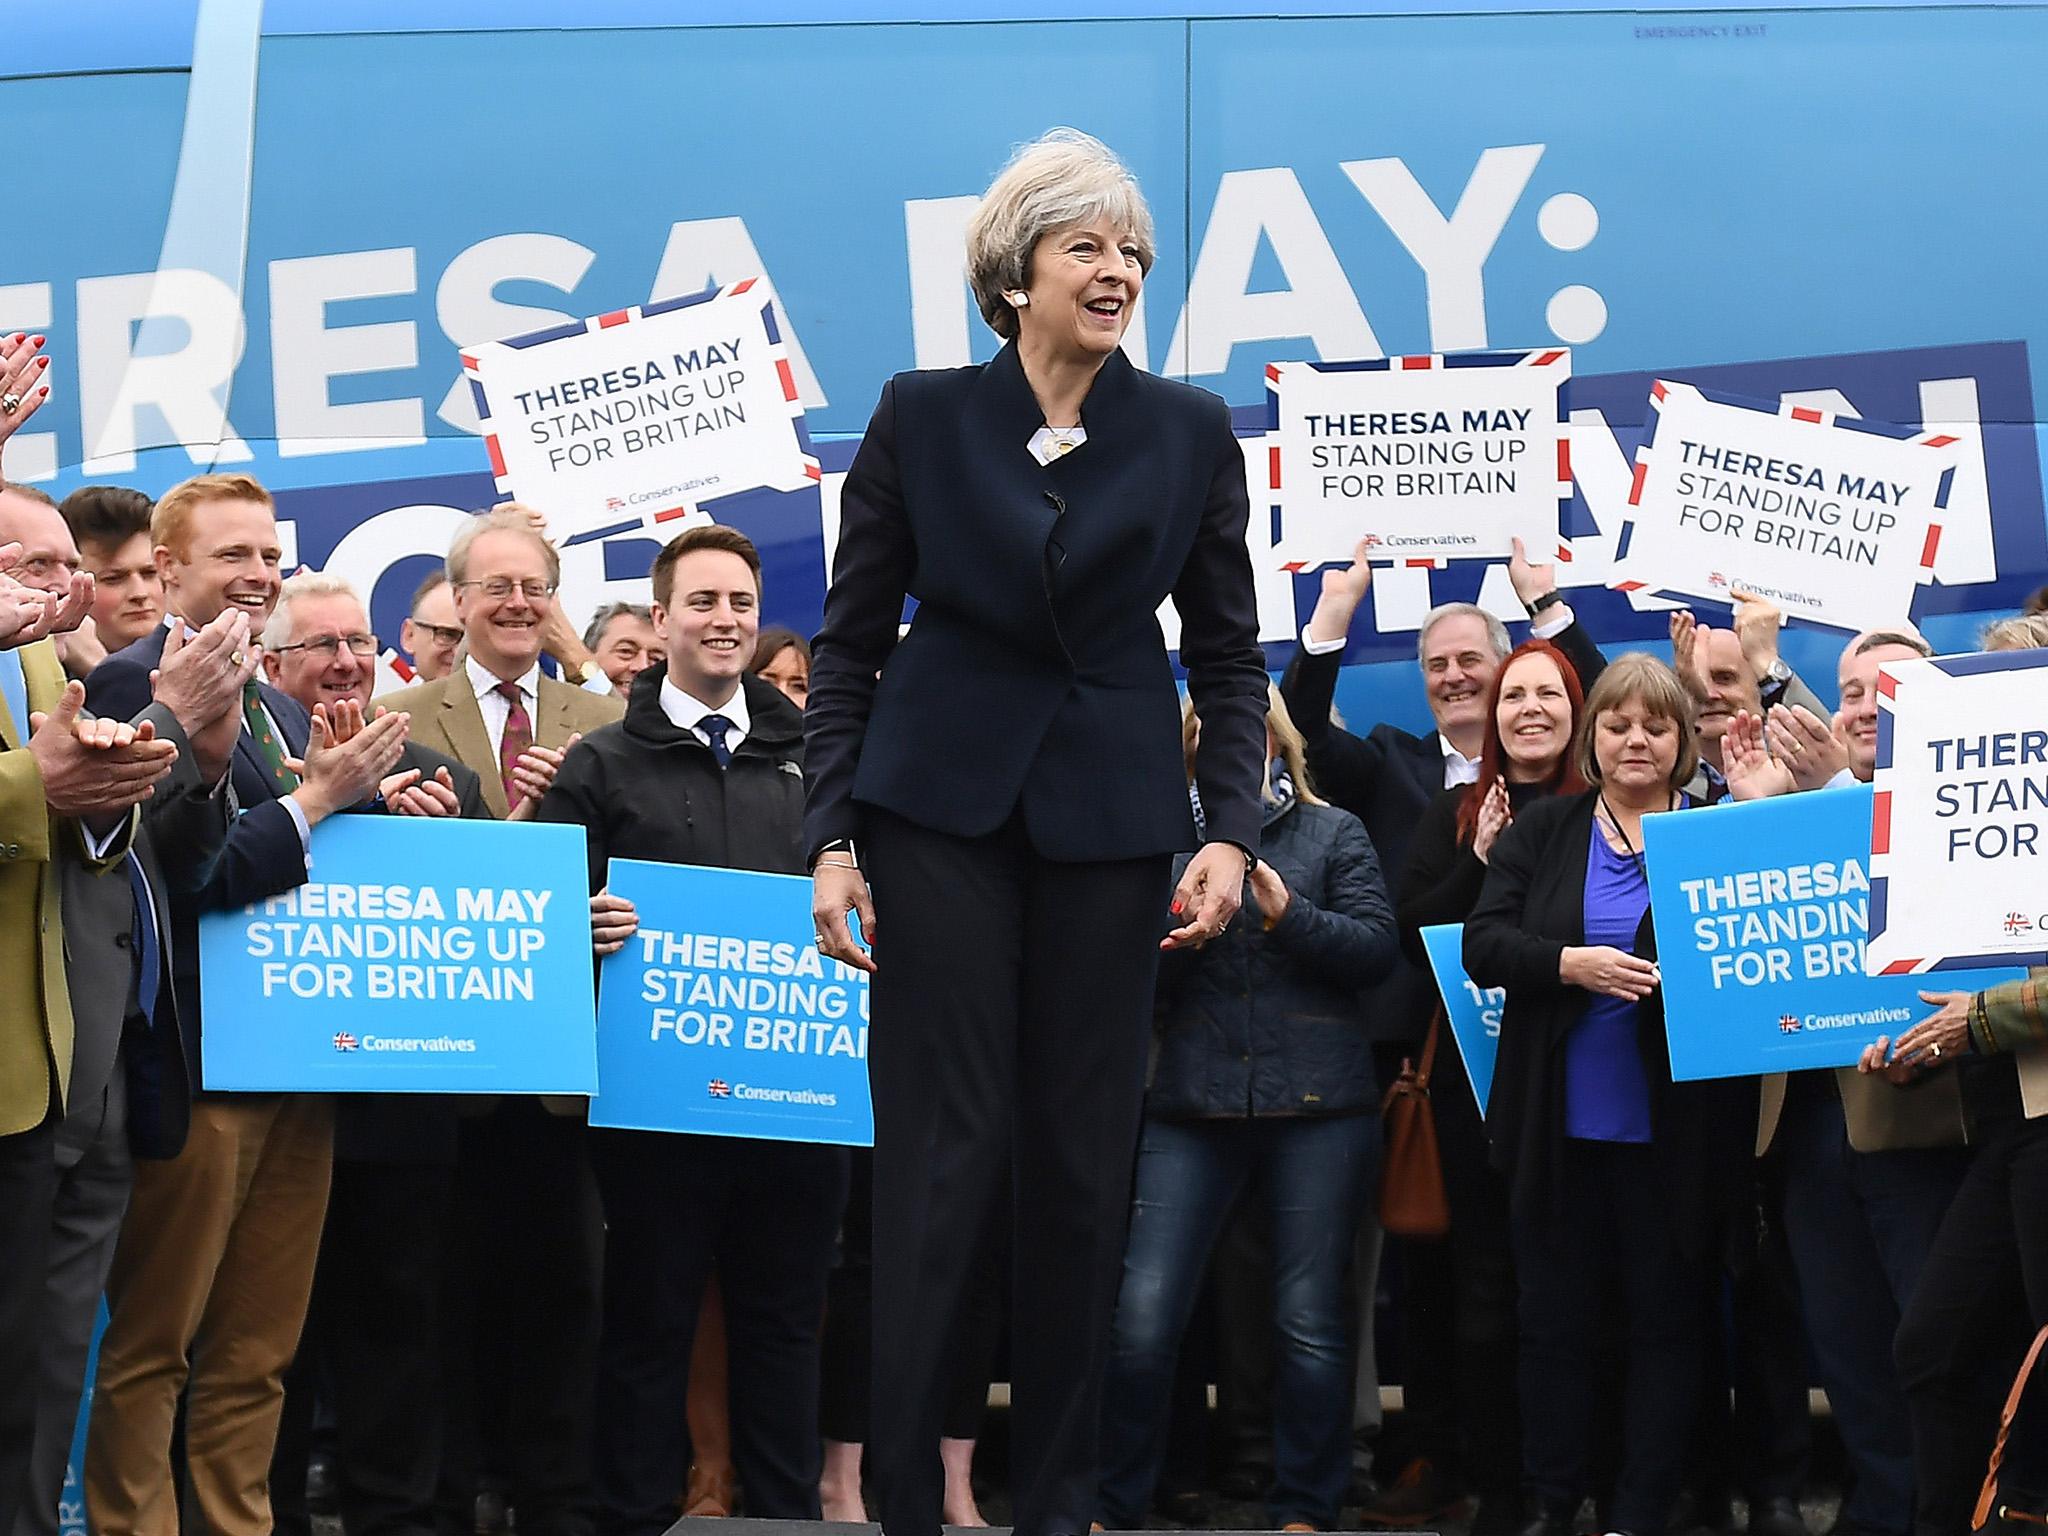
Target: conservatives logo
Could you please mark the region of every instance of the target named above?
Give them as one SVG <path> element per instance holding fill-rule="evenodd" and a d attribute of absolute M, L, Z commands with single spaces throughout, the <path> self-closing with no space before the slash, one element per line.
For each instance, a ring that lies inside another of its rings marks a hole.
<path fill-rule="evenodd" d="M 351 1052 L 357 1050 L 359 1043 L 357 1037 L 347 1032 L 343 1032 L 333 1035 L 333 1047 L 338 1052 Z"/>
<path fill-rule="evenodd" d="M 2035 925 L 2032 919 L 2020 912 L 2010 912 L 2005 916 L 2002 927 L 2008 936 L 2015 936 L 2033 931 Z"/>
<path fill-rule="evenodd" d="M 731 1086 L 723 1080 L 713 1079 L 707 1085 L 708 1096 L 715 1098 L 727 1098 L 731 1096 Z"/>
<path fill-rule="evenodd" d="M 1802 1028 L 1801 1020 L 1795 1015 L 1788 1014 L 1780 1016 L 1778 1023 L 1782 1034 L 1792 1034 L 1800 1032 Z"/>

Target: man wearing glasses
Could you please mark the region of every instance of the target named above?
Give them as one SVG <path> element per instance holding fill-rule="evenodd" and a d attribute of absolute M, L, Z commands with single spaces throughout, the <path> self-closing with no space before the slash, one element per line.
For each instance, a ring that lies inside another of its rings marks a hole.
<path fill-rule="evenodd" d="M 602 1229 L 581 1101 L 506 1097 L 460 1124 L 456 1187 L 455 1309 L 447 1319 L 451 1439 L 444 1452 L 443 1496 L 451 1519 L 466 1520 L 473 1501 L 477 1451 L 508 1478 L 520 1536 L 589 1536 L 591 1419 L 598 1337 Z M 584 734 L 623 716 L 624 702 L 544 675 L 539 666 L 559 579 L 559 556 L 524 509 L 509 506 L 470 519 L 451 545 L 446 566 L 467 653 L 446 677 L 397 692 L 379 702 L 411 716 L 413 740 L 447 753 L 478 773 L 487 805 L 501 818 L 528 820 L 570 746 Z M 502 1404 L 502 1444 L 478 1448 L 469 1442 L 492 1415 L 469 1413 L 464 1404 Z"/>
<path fill-rule="evenodd" d="M 594 694 L 542 674 L 539 665 L 560 571 L 559 555 L 524 512 L 502 509 L 473 518 L 456 537 L 447 556 L 448 579 L 468 653 L 445 677 L 397 692 L 380 702 L 413 716 L 413 738 L 474 768 L 482 779 L 486 802 L 498 818 L 527 819 L 572 740 L 623 715 L 623 703 L 614 696 Z"/>
<path fill-rule="evenodd" d="M 437 682 L 455 668 L 458 649 L 464 637 L 446 571 L 436 570 L 419 586 L 413 597 L 408 617 L 401 624 L 400 647 L 410 658 L 416 683 Z"/>
<path fill-rule="evenodd" d="M 456 1104 L 449 1096 L 397 1093 L 335 1095 L 332 1181 L 311 1307 L 293 1366 L 285 1379 L 285 1409 L 271 1470 L 280 1530 L 302 1520 L 315 1380 L 325 1385 L 334 1411 L 341 1516 L 346 1529 L 432 1529 L 444 1418 L 442 1307 L 457 1146 Z M 303 572 L 284 582 L 262 637 L 267 680 L 306 710 L 368 709 L 379 645 L 357 591 L 333 574 Z M 395 814 L 488 818 L 477 773 L 440 753 L 408 740 L 394 771 L 378 785 L 381 808 Z"/>

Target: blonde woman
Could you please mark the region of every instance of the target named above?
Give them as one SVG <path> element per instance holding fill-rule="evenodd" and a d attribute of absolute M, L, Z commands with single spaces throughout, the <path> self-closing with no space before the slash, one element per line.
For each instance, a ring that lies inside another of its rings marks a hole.
<path fill-rule="evenodd" d="M 1274 1402 L 1274 1480 L 1267 1498 L 1268 1525 L 1287 1530 L 1336 1528 L 1350 1481 L 1353 1317 L 1342 1286 L 1349 1242 L 1376 1181 L 1380 1153 L 1379 1092 L 1359 992 L 1390 969 L 1397 950 L 1392 909 L 1370 838 L 1358 818 L 1319 799 L 1308 777 L 1302 741 L 1276 688 L 1269 690 L 1263 823 L 1243 919 L 1217 942 L 1169 957 L 1160 974 L 1157 1060 L 1147 1098 L 1104 1408 L 1101 1520 L 1112 1530 L 1144 1526 L 1164 1449 L 1170 1392 L 1179 1345 L 1224 1219 L 1247 1184 L 1271 1211 L 1278 1349 Z M 1191 709 L 1183 732 L 1191 764 L 1201 729 Z"/>
<path fill-rule="evenodd" d="M 833 578 L 814 652 L 806 727 L 807 823 L 818 947 L 839 962 L 874 971 L 869 1067 L 875 1119 L 872 1481 L 887 1536 L 938 1536 L 941 1515 L 940 1434 L 949 1334 L 1006 1153 L 1013 1153 L 1012 1475 L 1018 1536 L 1073 1536 L 1087 1529 L 1094 1500 L 1099 1390 L 1120 1261 L 1159 953 L 1214 940 L 1234 916 L 1257 839 L 1266 677 L 1248 550 L 1245 463 L 1220 398 L 1136 368 L 1120 349 L 1154 254 L 1152 220 L 1130 171 L 1097 140 L 1062 129 L 1021 150 L 990 187 L 968 230 L 968 275 L 982 314 L 1007 343 L 985 367 L 901 374 L 889 381 L 846 480 Z M 1207 727 L 1195 771 L 1208 812 L 1206 839 L 1173 886 L 1171 856 L 1196 844 L 1178 751 L 1178 700 L 1156 610 L 1170 594 L 1184 623 L 1180 657 Z M 920 603 L 907 635 L 897 640 L 906 594 Z M 857 912 L 873 957 L 847 931 Z"/>

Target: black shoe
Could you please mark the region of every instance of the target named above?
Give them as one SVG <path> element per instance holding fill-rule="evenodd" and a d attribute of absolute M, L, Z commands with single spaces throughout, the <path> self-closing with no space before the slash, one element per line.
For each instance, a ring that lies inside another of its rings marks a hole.
<path fill-rule="evenodd" d="M 1271 1469 L 1248 1464 L 1238 1464 L 1227 1468 L 1218 1476 L 1216 1485 L 1218 1493 L 1224 1500 L 1235 1503 L 1255 1503 L 1263 1500 L 1270 1485 L 1272 1476 Z"/>
<path fill-rule="evenodd" d="M 1155 1499 L 1154 1508 L 1158 1514 L 1178 1524 L 1198 1529 L 1212 1529 L 1216 1510 L 1216 1500 L 1207 1490 L 1186 1490 L 1161 1494 Z"/>
<path fill-rule="evenodd" d="M 1392 1484 L 1384 1488 L 1378 1496 L 1362 1505 L 1362 1520 L 1367 1526 L 1416 1527 L 1432 1524 L 1460 1508 L 1465 1499 L 1464 1490 L 1425 1457 L 1414 1457 L 1405 1466 Z"/>
<path fill-rule="evenodd" d="M 1687 1489 L 1680 1492 L 1665 1529 L 1677 1536 L 1696 1531 L 1723 1533 L 1735 1530 L 1732 1507 L 1725 1493 L 1719 1495 L 1703 1494 Z"/>
<path fill-rule="evenodd" d="M 1748 1529 L 1751 1536 L 1810 1536 L 1805 1520 L 1796 1501 L 1788 1497 L 1779 1496 L 1751 1503 Z"/>

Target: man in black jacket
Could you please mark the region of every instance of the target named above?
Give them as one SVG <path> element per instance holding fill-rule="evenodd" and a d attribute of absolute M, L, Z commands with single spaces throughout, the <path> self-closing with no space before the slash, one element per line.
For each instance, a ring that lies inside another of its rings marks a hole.
<path fill-rule="evenodd" d="M 592 1145 L 607 1221 L 604 1320 L 599 1370 L 595 1477 L 601 1536 L 657 1536 L 670 1525 L 685 1473 L 680 1437 L 699 1299 L 714 1260 L 721 1277 L 730 1340 L 734 1453 L 750 1516 L 819 1520 L 818 1339 L 833 1242 L 845 1196 L 848 1163 L 843 1149 L 799 1143 L 621 1130 L 593 1130 Z M 570 751 L 537 811 L 537 820 L 579 824 L 587 831 L 591 890 L 602 893 L 612 856 L 803 875 L 802 717 L 777 689 L 746 672 L 758 628 L 760 561 L 751 541 L 734 529 L 712 525 L 689 529 L 665 546 L 653 569 L 654 619 L 668 662 L 637 676 L 623 720 L 593 732 Z M 601 893 L 594 902 L 593 936 L 601 954 L 620 948 L 638 926 L 630 903 Z"/>

